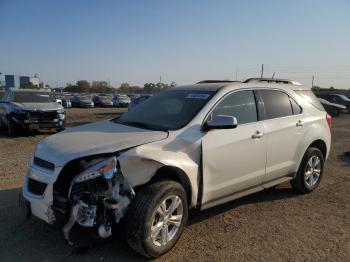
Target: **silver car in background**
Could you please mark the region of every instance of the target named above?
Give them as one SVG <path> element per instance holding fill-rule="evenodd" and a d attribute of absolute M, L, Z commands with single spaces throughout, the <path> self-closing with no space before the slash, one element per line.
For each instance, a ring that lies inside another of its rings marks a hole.
<path fill-rule="evenodd" d="M 49 129 L 53 129 L 57 131 L 62 131 L 65 127 L 65 111 L 61 104 L 59 104 L 54 96 L 50 92 L 38 90 L 26 90 L 8 89 L 0 100 L 0 126 L 6 127 L 8 135 L 12 136 L 18 134 L 22 131 L 27 131 Z"/>
<path fill-rule="evenodd" d="M 129 105 L 131 101 L 129 97 L 127 95 L 117 94 L 119 95 L 115 95 L 112 101 L 113 101 L 113 103 L 114 107 L 122 107 L 127 108 Z"/>

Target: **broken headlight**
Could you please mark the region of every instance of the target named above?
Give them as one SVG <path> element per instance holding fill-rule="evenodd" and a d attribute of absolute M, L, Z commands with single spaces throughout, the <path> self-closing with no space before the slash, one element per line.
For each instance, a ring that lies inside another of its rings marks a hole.
<path fill-rule="evenodd" d="M 99 162 L 90 167 L 77 176 L 73 181 L 77 183 L 89 180 L 102 176 L 107 179 L 111 179 L 117 172 L 118 171 L 117 166 L 117 160 L 115 156 L 109 158 Z"/>

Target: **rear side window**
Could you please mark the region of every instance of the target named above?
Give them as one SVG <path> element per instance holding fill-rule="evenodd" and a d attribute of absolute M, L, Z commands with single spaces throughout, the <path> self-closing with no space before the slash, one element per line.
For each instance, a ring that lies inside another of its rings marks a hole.
<path fill-rule="evenodd" d="M 295 90 L 295 92 L 301 96 L 307 101 L 311 104 L 318 109 L 322 111 L 325 111 L 321 103 L 320 102 L 311 90 Z"/>
<path fill-rule="evenodd" d="M 281 91 L 275 90 L 259 90 L 258 92 L 263 102 L 264 106 L 264 115 L 265 115 L 264 119 L 270 119 L 284 117 L 293 115 L 293 112 L 290 97 L 285 93 Z"/>
<path fill-rule="evenodd" d="M 249 123 L 257 121 L 257 111 L 256 107 L 255 98 L 253 91 L 239 91 L 228 95 L 221 101 L 219 103 L 216 107 L 212 112 L 212 117 L 219 115 L 224 115 L 236 117 L 238 125 L 243 124 Z"/>

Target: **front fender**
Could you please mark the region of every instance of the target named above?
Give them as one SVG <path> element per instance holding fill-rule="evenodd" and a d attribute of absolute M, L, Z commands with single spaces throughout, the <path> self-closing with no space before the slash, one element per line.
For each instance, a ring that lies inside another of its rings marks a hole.
<path fill-rule="evenodd" d="M 164 166 L 170 166 L 178 168 L 183 171 L 183 172 L 187 177 L 191 187 L 191 201 L 190 206 L 192 207 L 197 204 L 199 177 L 199 167 L 201 151 L 200 148 L 200 142 L 191 144 L 190 148 L 184 148 L 180 151 L 167 149 L 166 144 L 162 141 L 144 145 L 132 149 L 120 155 L 118 158 L 120 165 L 121 171 L 132 187 L 142 185 L 148 183 L 160 168 Z"/>

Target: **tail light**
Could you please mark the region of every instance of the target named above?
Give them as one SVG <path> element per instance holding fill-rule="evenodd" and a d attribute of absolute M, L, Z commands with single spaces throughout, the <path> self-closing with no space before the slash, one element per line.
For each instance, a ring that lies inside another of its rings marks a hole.
<path fill-rule="evenodd" d="M 331 125 L 331 122 L 332 118 L 328 113 L 326 116 L 326 120 L 329 127 L 330 129 Z"/>

